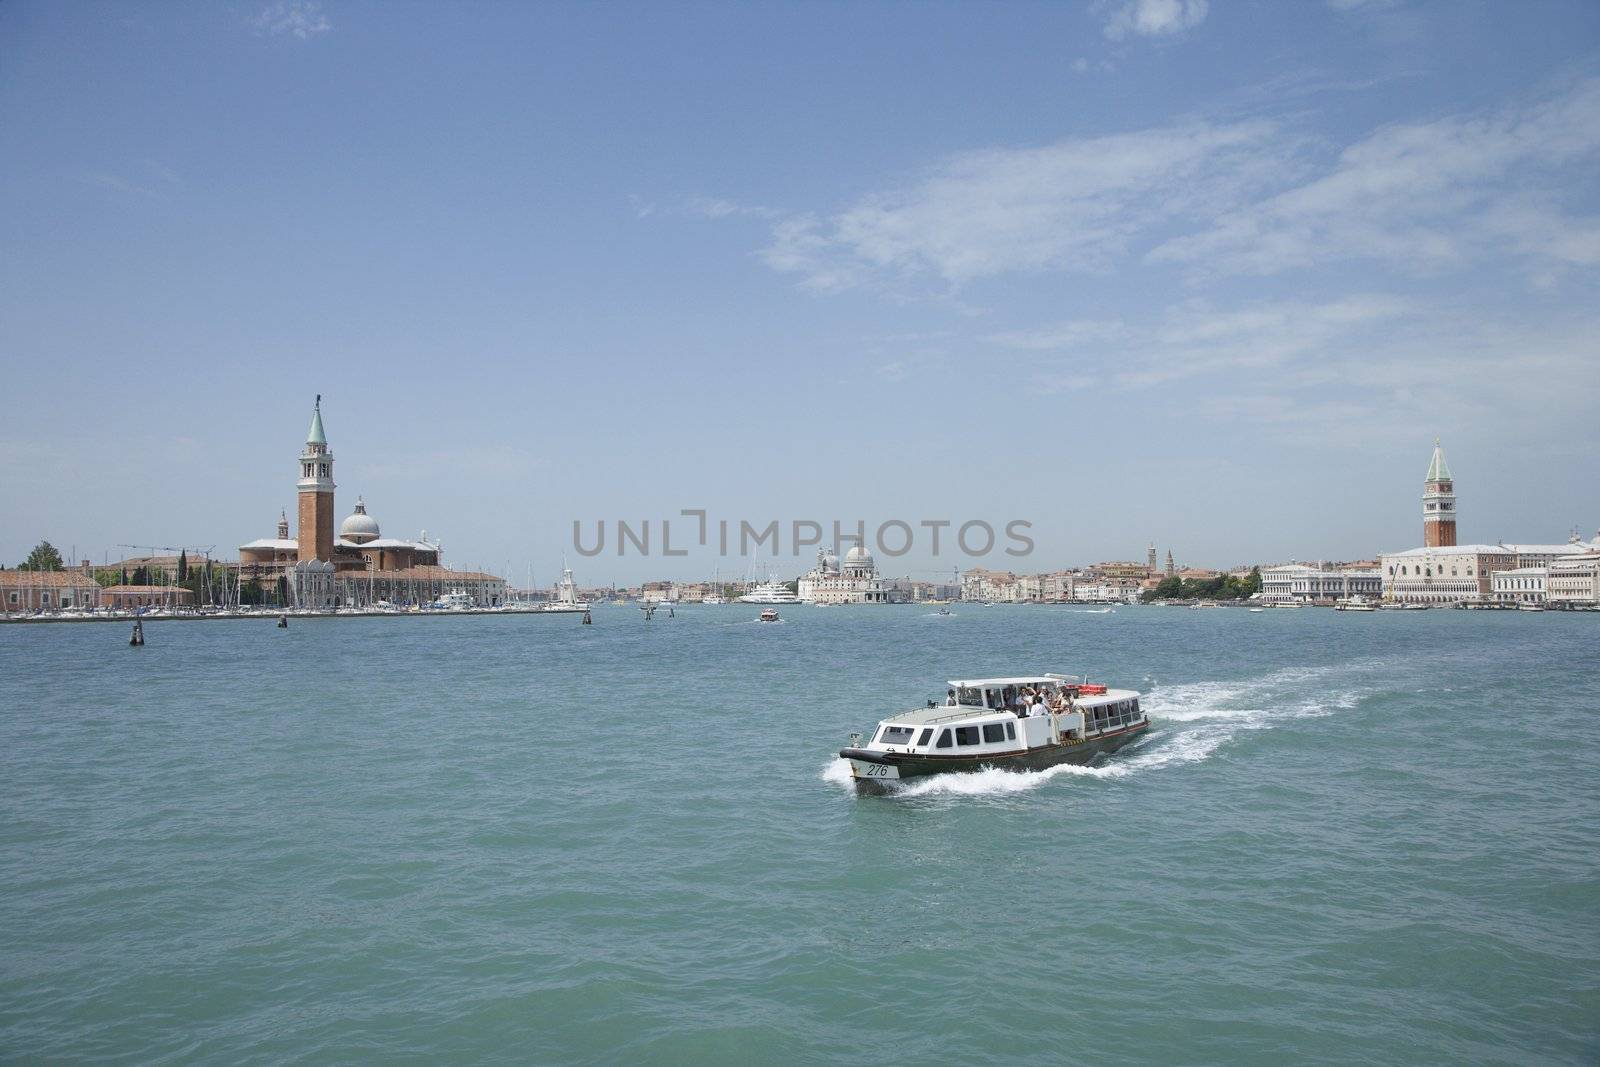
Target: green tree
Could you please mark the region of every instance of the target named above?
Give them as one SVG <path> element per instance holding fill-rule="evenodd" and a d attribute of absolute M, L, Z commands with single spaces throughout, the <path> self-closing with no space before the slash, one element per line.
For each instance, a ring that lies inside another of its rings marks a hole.
<path fill-rule="evenodd" d="M 58 550 L 46 540 L 41 542 L 34 548 L 21 566 L 31 570 L 60 570 L 63 566 L 63 560 Z"/>
<path fill-rule="evenodd" d="M 187 581 L 189 573 L 186 550 L 180 548 L 180 554 L 177 565 L 177 582 L 181 584 Z"/>

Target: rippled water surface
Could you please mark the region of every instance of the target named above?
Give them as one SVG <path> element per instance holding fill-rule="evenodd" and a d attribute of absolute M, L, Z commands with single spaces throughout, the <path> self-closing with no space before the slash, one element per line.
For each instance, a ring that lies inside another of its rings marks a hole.
<path fill-rule="evenodd" d="M 115 625 L 0 626 L 0 1060 L 652 1062 L 1595 1063 L 1600 1053 L 1600 617 L 1452 612 L 1355 614 L 1125 608 L 1111 612 L 959 605 L 948 619 L 919 608 L 785 609 L 783 624 L 757 625 L 752 607 L 688 608 L 647 625 L 632 608 L 600 609 L 591 628 L 570 617 L 483 617 L 150 624 L 141 650 Z M 943 692 L 946 677 L 1070 670 L 1149 691 L 1152 736 L 1097 767 L 936 778 L 890 798 L 855 798 L 832 755 L 852 731 Z"/>

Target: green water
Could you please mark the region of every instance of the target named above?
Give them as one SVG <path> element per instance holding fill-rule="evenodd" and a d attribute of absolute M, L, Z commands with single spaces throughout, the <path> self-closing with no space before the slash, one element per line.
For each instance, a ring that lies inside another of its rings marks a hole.
<path fill-rule="evenodd" d="M 1122 608 L 1113 613 L 959 605 L 952 619 L 919 608 L 785 609 L 781 625 L 758 625 L 751 606 L 688 609 L 646 625 L 635 609 L 599 609 L 590 628 L 571 617 L 462 617 L 148 624 L 148 646 L 129 650 L 123 625 L 0 626 L 0 1061 L 673 1063 L 1596 1063 L 1600 1044 L 1600 617 L 1451 612 L 1357 614 Z M 936 779 L 895 798 L 855 798 L 832 757 L 851 731 L 943 692 L 946 677 L 1070 670 L 1147 691 L 1153 736 L 1098 767 Z"/>

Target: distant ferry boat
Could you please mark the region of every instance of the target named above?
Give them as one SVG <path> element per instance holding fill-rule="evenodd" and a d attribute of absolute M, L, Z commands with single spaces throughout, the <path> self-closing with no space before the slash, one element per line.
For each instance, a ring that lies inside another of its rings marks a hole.
<path fill-rule="evenodd" d="M 780 621 L 780 617 L 776 608 L 769 607 L 765 609 L 759 614 L 759 622 L 776 622 Z"/>
<path fill-rule="evenodd" d="M 739 602 L 762 604 L 796 604 L 800 602 L 796 594 L 792 592 L 781 582 L 774 580 L 762 583 L 738 598 Z"/>
<path fill-rule="evenodd" d="M 1065 763 L 1085 764 L 1101 754 L 1113 752 L 1149 729 L 1149 719 L 1140 707 L 1140 694 L 1132 690 L 1112 689 L 1063 674 L 950 681 L 950 702 L 885 718 L 865 745 L 855 733 L 851 745 L 838 754 L 848 761 L 858 793 L 889 793 L 895 782 L 944 773 L 977 771 L 985 769 L 1038 770 Z M 1044 707 L 1029 715 L 1020 702 L 1026 690 L 1042 696 Z"/>
<path fill-rule="evenodd" d="M 459 590 L 454 590 L 439 597 L 431 606 L 432 610 L 455 611 L 465 611 L 470 609 L 474 606 L 472 597 L 466 592 Z"/>
<path fill-rule="evenodd" d="M 722 605 L 726 602 L 722 597 L 716 594 L 707 594 L 699 601 L 703 605 L 709 605 L 713 606 Z"/>

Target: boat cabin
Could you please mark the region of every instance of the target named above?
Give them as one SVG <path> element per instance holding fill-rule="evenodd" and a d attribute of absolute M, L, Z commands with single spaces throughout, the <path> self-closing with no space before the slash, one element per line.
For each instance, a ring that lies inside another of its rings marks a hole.
<path fill-rule="evenodd" d="M 1051 744 L 1076 743 L 1119 731 L 1145 720 L 1137 692 L 1092 685 L 1084 678 L 1052 674 L 1048 675 L 949 681 L 944 704 L 930 701 L 929 706 L 886 718 L 862 748 L 869 751 L 966 757 L 1016 752 Z M 1024 693 L 1043 694 L 1047 714 L 1032 714 L 1024 702 Z"/>

